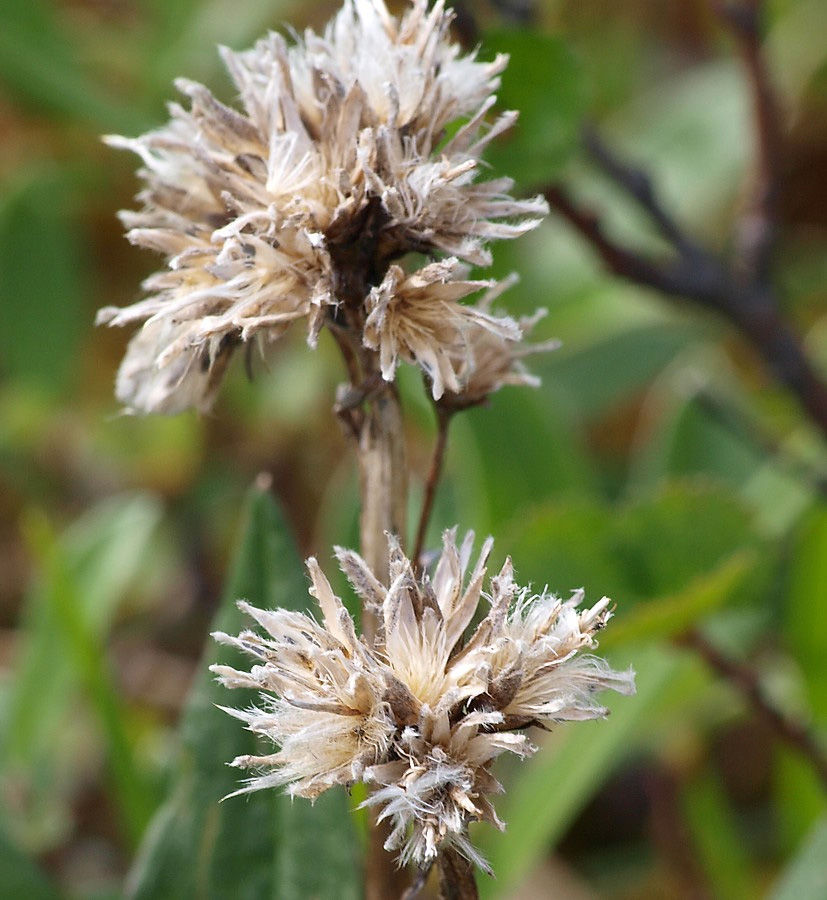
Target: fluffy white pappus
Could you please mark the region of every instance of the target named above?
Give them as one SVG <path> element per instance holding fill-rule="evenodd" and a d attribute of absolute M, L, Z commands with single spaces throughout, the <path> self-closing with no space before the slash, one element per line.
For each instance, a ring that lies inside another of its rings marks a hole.
<path fill-rule="evenodd" d="M 292 44 L 272 32 L 245 52 L 220 51 L 241 99 L 239 110 L 219 102 L 205 86 L 181 78 L 175 83 L 190 105 L 170 104 L 170 122 L 138 138 L 108 137 L 107 142 L 141 157 L 139 211 L 121 213 L 131 242 L 165 256 L 166 267 L 144 283 L 147 297 L 128 307 L 102 309 L 97 321 L 111 325 L 145 323 L 149 330 L 132 341 L 118 377 L 117 395 L 129 411 L 174 413 L 190 407 L 209 409 L 234 347 L 257 338 L 262 346 L 281 337 L 297 320 L 306 322 L 309 345 L 314 346 L 321 329 L 347 307 L 346 321 L 366 350 L 381 357 L 381 375 L 392 380 L 400 359 L 421 367 L 431 380 L 434 397 L 461 393 L 475 365 L 475 329 L 518 344 L 523 334 L 514 321 L 459 302 L 490 282 L 468 282 L 457 263 L 490 264 L 490 242 L 514 238 L 536 226 L 548 210 L 543 198 L 514 199 L 510 180 L 481 178 L 480 156 L 488 143 L 514 123 L 514 113 L 490 117 L 506 56 L 482 63 L 474 53 L 463 55 L 448 35 L 452 14 L 441 2 L 414 0 L 401 18 L 391 17 L 382 0 L 349 0 L 321 35 L 308 31 Z M 403 268 L 414 252 L 434 261 L 414 272 Z M 502 378 L 499 383 L 530 383 L 524 379 Z"/>
<path fill-rule="evenodd" d="M 314 559 L 308 560 L 311 588 L 322 617 L 318 622 L 307 614 L 282 610 L 266 611 L 241 604 L 267 634 L 245 631 L 238 636 L 214 635 L 254 658 L 249 673 L 221 665 L 212 667 L 225 686 L 258 689 L 263 703 L 248 710 L 226 710 L 278 747 L 272 755 L 239 757 L 232 764 L 258 771 L 238 793 L 285 785 L 291 794 L 313 798 L 331 786 L 362 781 L 376 787 L 365 802 L 391 825 L 386 847 L 399 853 L 400 862 L 426 867 L 448 846 L 487 871 L 487 865 L 468 839 L 468 824 L 481 820 L 502 829 L 490 798 L 503 790 L 491 771 L 494 760 L 504 752 L 526 757 L 536 750 L 526 735 L 527 727 L 603 717 L 608 711 L 595 700 L 601 690 L 634 693 L 634 673 L 614 671 L 604 659 L 579 651 L 596 647 L 594 636 L 611 617 L 607 597 L 581 612 L 582 591 L 563 602 L 545 590 L 538 595 L 516 584 L 509 559 L 483 590 L 493 542 L 489 537 L 472 565 L 473 533 L 457 545 L 456 528 L 443 534 L 443 549 L 431 576 L 415 568 L 395 537 L 389 536 L 389 572 L 375 574 L 357 553 L 337 547 L 338 563 L 364 606 L 376 612 L 380 624 L 372 645 L 357 635 L 351 616 Z"/>

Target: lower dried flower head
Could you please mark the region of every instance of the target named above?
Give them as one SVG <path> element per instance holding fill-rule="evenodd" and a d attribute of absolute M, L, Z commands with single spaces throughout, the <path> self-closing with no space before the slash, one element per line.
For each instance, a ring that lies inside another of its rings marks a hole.
<path fill-rule="evenodd" d="M 380 626 L 373 647 L 357 635 L 352 618 L 313 558 L 307 561 L 312 593 L 321 610 L 321 623 L 306 614 L 283 610 L 263 611 L 241 601 L 240 605 L 267 633 L 245 631 L 236 637 L 217 632 L 215 639 L 243 650 L 257 662 L 248 673 L 225 666 L 211 667 L 225 686 L 259 690 L 263 703 L 247 710 L 226 709 L 279 748 L 272 755 L 239 757 L 231 764 L 258 771 L 237 794 L 285 784 L 290 795 L 313 798 L 334 785 L 361 781 L 377 787 L 365 802 L 392 826 L 385 848 L 399 851 L 400 862 L 425 867 L 449 846 L 487 871 L 486 862 L 468 839 L 468 823 L 483 820 L 503 829 L 489 797 L 503 789 L 490 771 L 494 758 L 507 751 L 524 757 L 536 751 L 524 730 L 529 726 L 603 717 L 608 711 L 594 700 L 596 692 L 605 689 L 634 694 L 634 673 L 613 671 L 602 658 L 579 652 L 596 647 L 595 635 L 611 616 L 607 597 L 581 612 L 582 590 L 563 601 L 546 591 L 536 594 L 514 582 L 510 559 L 483 590 L 491 539 L 486 540 L 475 566 L 469 571 L 473 533 L 457 547 L 455 529 L 444 533 L 442 552 L 432 577 L 419 574 L 391 536 L 388 588 L 355 552 L 338 548 L 335 556 L 362 603 L 377 614 Z M 470 628 L 483 598 L 489 608 L 475 628 Z"/>

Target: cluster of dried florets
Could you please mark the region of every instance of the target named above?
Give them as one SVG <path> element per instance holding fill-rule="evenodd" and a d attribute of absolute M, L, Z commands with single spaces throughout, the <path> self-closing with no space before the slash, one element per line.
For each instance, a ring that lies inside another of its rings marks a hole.
<path fill-rule="evenodd" d="M 595 691 L 609 688 L 624 694 L 634 693 L 633 672 L 614 672 L 604 660 L 578 652 L 595 646 L 594 635 L 611 616 L 607 597 L 580 613 L 581 590 L 564 602 L 545 591 L 536 595 L 514 583 L 510 559 L 483 590 L 491 539 L 486 540 L 479 559 L 467 578 L 473 540 L 470 533 L 458 549 L 454 530 L 446 532 L 433 579 L 416 573 L 394 538 L 390 538 L 390 569 L 387 589 L 354 551 L 336 549 L 339 564 L 365 607 L 376 613 L 381 626 L 372 647 L 357 636 L 352 618 L 313 558 L 308 561 L 312 590 L 323 616 L 320 624 L 306 614 L 281 610 L 267 612 L 240 604 L 269 634 L 265 638 L 249 630 L 236 637 L 216 633 L 217 640 L 240 648 L 258 661 L 249 672 L 213 666 L 223 685 L 260 690 L 263 707 L 227 711 L 279 746 L 274 755 L 236 758 L 233 765 L 260 770 L 239 793 L 285 784 L 292 795 L 313 798 L 333 785 L 361 781 L 377 786 L 366 802 L 392 823 L 386 848 L 400 850 L 400 860 L 426 867 L 448 846 L 485 869 L 486 863 L 468 839 L 468 823 L 481 820 L 503 828 L 488 797 L 502 789 L 491 772 L 492 761 L 506 750 L 524 756 L 535 751 L 524 729 L 531 725 L 603 717 L 607 710 L 594 702 Z M 483 597 L 490 607 L 475 629 L 470 627 Z"/>
<path fill-rule="evenodd" d="M 130 345 L 118 376 L 116 394 L 128 409 L 140 412 L 176 412 L 189 407 L 209 408 L 232 350 L 242 342 L 274 340 L 296 320 L 306 319 L 311 346 L 325 324 L 345 328 L 362 348 L 381 354 L 381 376 L 392 379 L 399 360 L 415 363 L 428 375 L 435 400 L 448 391 L 459 395 L 477 367 L 475 348 L 486 342 L 499 353 L 498 369 L 520 373 L 514 349 L 524 332 L 513 319 L 459 301 L 494 283 L 468 280 L 468 264 L 489 264 L 488 241 L 517 236 L 536 226 L 547 209 L 543 199 L 513 200 L 510 179 L 478 180 L 482 149 L 517 119 L 512 111 L 488 120 L 506 56 L 484 63 L 460 52 L 447 36 L 452 15 L 440 0 L 428 11 L 427 0 L 415 0 L 401 20 L 390 16 L 382 0 L 345 0 L 345 5 L 321 36 L 309 31 L 292 46 L 273 33 L 245 52 L 221 51 L 242 103 L 242 112 L 221 104 L 205 87 L 182 79 L 176 85 L 190 99 L 190 109 L 172 103 L 170 123 L 137 139 L 109 138 L 111 144 L 135 151 L 143 160 L 142 210 L 121 213 L 132 242 L 166 255 L 168 268 L 146 280 L 147 298 L 127 308 L 103 308 L 98 320 L 114 325 L 145 323 Z M 435 260 L 414 271 L 393 264 L 413 251 Z"/>

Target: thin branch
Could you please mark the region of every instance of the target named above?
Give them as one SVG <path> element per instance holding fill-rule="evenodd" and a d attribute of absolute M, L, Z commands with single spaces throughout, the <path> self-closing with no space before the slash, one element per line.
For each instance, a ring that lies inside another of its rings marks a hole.
<path fill-rule="evenodd" d="M 764 694 L 756 671 L 748 665 L 730 659 L 704 637 L 699 631 L 692 629 L 676 640 L 679 645 L 694 650 L 714 672 L 734 686 L 758 716 L 765 721 L 776 737 L 795 750 L 810 763 L 821 781 L 823 787 L 827 792 L 827 756 L 813 734 L 803 723 L 784 714 L 773 706 Z"/>
<path fill-rule="evenodd" d="M 596 129 L 588 125 L 583 130 L 583 145 L 592 159 L 606 174 L 610 179 L 619 185 L 638 202 L 641 208 L 647 212 L 666 240 L 681 249 L 696 249 L 676 222 L 661 203 L 655 191 L 651 176 L 643 170 L 632 166 L 615 155 L 603 141 Z"/>
<path fill-rule="evenodd" d="M 737 259 L 745 274 L 759 284 L 767 284 L 769 278 L 771 258 L 777 231 L 777 211 L 782 153 L 782 136 L 778 106 L 769 71 L 761 49 L 762 26 L 766 5 L 760 0 L 743 0 L 739 3 L 713 2 L 713 7 L 734 38 L 744 66 L 752 99 L 756 163 L 750 200 L 746 211 L 739 224 Z"/>
<path fill-rule="evenodd" d="M 598 216 L 577 205 L 562 186 L 556 184 L 546 187 L 544 194 L 550 205 L 588 241 L 610 271 L 628 281 L 652 288 L 669 297 L 692 300 L 723 315 L 747 337 L 765 361 L 774 377 L 794 393 L 823 435 L 827 438 L 827 389 L 807 357 L 798 338 L 780 313 L 777 299 L 771 288 L 757 284 L 743 284 L 743 279 L 712 254 L 699 248 L 688 238 L 683 238 L 674 257 L 664 262 L 651 260 L 644 255 L 623 246 L 607 235 Z M 634 197 L 634 187 L 620 183 Z"/>
<path fill-rule="evenodd" d="M 438 406 L 435 407 L 437 419 L 437 433 L 433 452 L 425 486 L 425 492 L 417 530 L 413 553 L 410 558 L 415 566 L 419 566 L 423 551 L 426 534 L 432 511 L 437 488 L 440 480 L 444 463 L 451 413 Z"/>
<path fill-rule="evenodd" d="M 557 183 L 546 187 L 543 193 L 550 206 L 569 222 L 592 246 L 609 270 L 623 279 L 652 288 L 671 297 L 689 297 L 710 306 L 715 306 L 719 295 L 727 288 L 725 274 L 718 263 L 702 251 L 696 249 L 688 238 L 681 236 L 680 246 L 693 248 L 692 252 L 680 253 L 667 261 L 653 261 L 636 251 L 623 246 L 608 235 L 599 216 L 575 202 L 565 188 Z M 637 200 L 642 177 L 630 167 L 614 162 L 610 170 L 618 174 L 626 172 L 630 180 L 617 183 Z M 645 191 L 650 194 L 653 206 L 661 207 L 649 186 Z M 603 154 L 609 153 L 604 147 Z"/>
<path fill-rule="evenodd" d="M 718 4 L 718 8 L 737 40 L 754 100 L 757 177 L 752 206 L 738 227 L 738 252 L 733 262 L 720 258 L 691 239 L 658 198 L 650 176 L 619 159 L 591 129 L 583 138 L 592 160 L 648 214 L 673 251 L 666 260 L 653 259 L 610 238 L 598 215 L 581 207 L 560 184 L 550 184 L 543 192 L 550 205 L 588 241 L 610 271 L 628 281 L 654 289 L 669 297 L 694 301 L 724 316 L 753 344 L 776 379 L 794 393 L 823 435 L 827 438 L 827 387 L 805 353 L 800 340 L 780 311 L 780 303 L 770 283 L 769 262 L 776 229 L 776 213 L 781 140 L 777 109 L 769 76 L 760 48 L 760 21 L 763 10 L 762 0 L 744 0 L 739 4 Z"/>
<path fill-rule="evenodd" d="M 399 900 L 416 900 L 424 889 L 433 866 L 433 862 L 425 867 L 418 870 L 416 877 L 412 883 L 401 896 Z"/>

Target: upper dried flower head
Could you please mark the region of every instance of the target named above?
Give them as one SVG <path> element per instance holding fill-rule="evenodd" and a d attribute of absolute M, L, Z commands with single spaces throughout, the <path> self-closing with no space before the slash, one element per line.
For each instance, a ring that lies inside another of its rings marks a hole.
<path fill-rule="evenodd" d="M 123 309 L 108 307 L 99 312 L 99 321 L 115 325 L 144 322 L 143 330 L 132 340 L 117 380 L 117 398 L 136 412 L 171 412 L 210 405 L 228 357 L 239 341 L 277 339 L 296 319 L 306 320 L 311 345 L 326 322 L 336 320 L 359 332 L 365 347 L 381 350 L 383 377 L 391 379 L 398 359 L 414 360 L 432 379 L 434 396 L 457 389 L 474 364 L 470 334 L 480 329 L 514 340 L 520 338 L 517 324 L 458 302 L 483 285 L 467 280 L 458 262 L 489 264 L 488 241 L 515 237 L 536 226 L 547 208 L 543 199 L 515 200 L 508 195 L 513 183 L 507 178 L 480 180 L 480 156 L 488 142 L 515 122 L 515 112 L 489 118 L 506 56 L 485 63 L 461 53 L 448 34 L 452 15 L 440 0 L 428 11 L 427 0 L 415 0 L 400 20 L 390 16 L 382 0 L 347 0 L 321 36 L 309 31 L 292 46 L 273 32 L 246 52 L 221 51 L 240 97 L 241 110 L 223 105 L 202 85 L 179 79 L 177 87 L 189 100 L 189 108 L 170 104 L 171 122 L 137 139 L 109 138 L 111 144 L 134 151 L 143 159 L 141 211 L 121 213 L 131 241 L 167 256 L 167 268 L 146 280 L 147 298 Z M 390 263 L 412 252 L 446 261 L 406 273 Z"/>
<path fill-rule="evenodd" d="M 232 764 L 259 771 L 239 793 L 284 784 L 292 795 L 313 798 L 331 786 L 361 781 L 378 786 L 367 800 L 392 827 L 386 848 L 400 850 L 400 860 L 426 867 L 448 845 L 485 869 L 487 864 L 467 838 L 468 823 L 483 820 L 503 829 L 488 796 L 503 790 L 491 772 L 492 761 L 506 750 L 524 757 L 535 750 L 524 730 L 529 726 L 601 717 L 608 711 L 595 702 L 595 692 L 609 688 L 625 694 L 634 693 L 633 672 L 614 672 L 603 659 L 579 652 L 596 647 L 595 634 L 611 616 L 608 598 L 581 612 L 582 590 L 564 602 L 546 591 L 536 594 L 515 584 L 510 560 L 483 590 L 491 539 L 487 540 L 473 569 L 468 572 L 474 535 L 469 534 L 458 549 L 454 530 L 446 532 L 433 578 L 416 572 L 394 538 L 390 538 L 389 587 L 385 587 L 355 552 L 337 548 L 338 562 L 366 608 L 374 610 L 381 624 L 373 647 L 357 636 L 352 619 L 313 558 L 308 561 L 312 590 L 322 613 L 320 624 L 306 614 L 281 610 L 268 612 L 240 604 L 267 632 L 267 637 L 248 630 L 235 638 L 218 632 L 217 640 L 238 647 L 257 661 L 249 673 L 218 665 L 212 667 L 226 687 L 250 687 L 262 693 L 262 707 L 228 711 L 279 747 L 272 755 L 239 757 Z M 476 628 L 471 627 L 483 598 L 488 608 Z"/>

